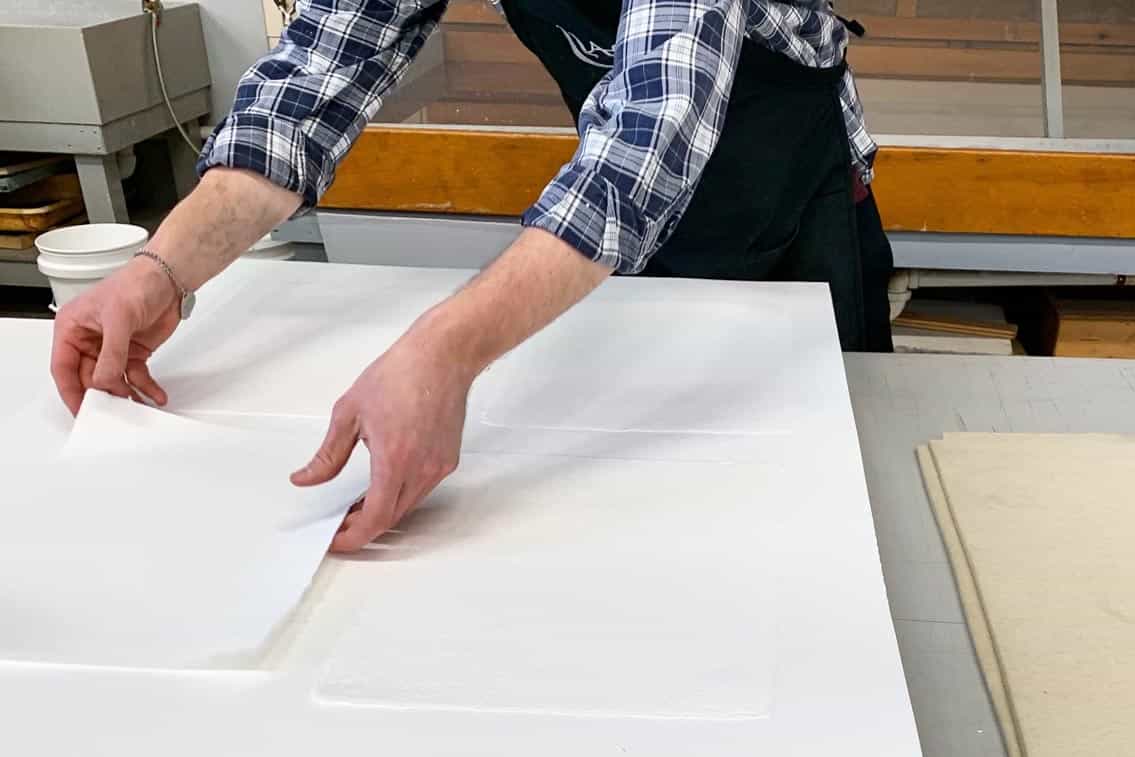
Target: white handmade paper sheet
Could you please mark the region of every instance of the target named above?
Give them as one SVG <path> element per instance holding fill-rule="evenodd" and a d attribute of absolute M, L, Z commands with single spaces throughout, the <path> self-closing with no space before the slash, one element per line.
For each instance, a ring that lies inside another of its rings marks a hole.
<path fill-rule="evenodd" d="M 384 567 L 332 650 L 315 694 L 326 703 L 457 711 L 667 719 L 684 718 L 749 722 L 767 717 L 772 703 L 772 678 L 778 650 L 774 616 L 777 577 L 771 533 L 736 529 L 756 512 L 771 513 L 772 505 L 754 504 L 744 491 L 756 480 L 771 485 L 784 473 L 780 466 L 651 460 L 584 460 L 567 456 L 468 454 L 459 470 L 394 534 L 374 545 Z M 710 478 L 718 484 L 711 502 L 702 483 Z"/>
<path fill-rule="evenodd" d="M 347 508 L 366 489 L 366 461 L 357 455 L 338 480 L 321 487 L 301 489 L 290 484 L 287 473 L 305 462 L 319 442 L 306 425 L 298 433 L 259 433 L 189 420 L 100 393 L 89 392 L 62 455 L 37 461 L 8 461 L 0 531 L 0 658 L 143 667 L 185 667 L 234 662 L 234 656 L 254 652 L 302 596 Z"/>

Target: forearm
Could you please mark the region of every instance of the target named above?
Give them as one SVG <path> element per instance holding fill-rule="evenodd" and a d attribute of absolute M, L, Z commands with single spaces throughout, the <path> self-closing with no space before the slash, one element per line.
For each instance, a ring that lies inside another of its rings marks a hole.
<path fill-rule="evenodd" d="M 429 311 L 417 321 L 404 338 L 418 342 L 473 378 L 494 361 L 543 328 L 601 284 L 612 272 L 610 268 L 587 259 L 571 246 L 555 236 L 540 229 L 526 229 L 517 240 L 490 266 L 456 294 Z"/>
<path fill-rule="evenodd" d="M 223 270 L 259 239 L 293 214 L 302 201 L 299 195 L 277 186 L 261 176 L 244 170 L 214 168 L 206 173 L 197 187 L 171 211 L 155 233 L 147 248 L 161 256 L 175 272 L 182 284 L 194 291 Z"/>

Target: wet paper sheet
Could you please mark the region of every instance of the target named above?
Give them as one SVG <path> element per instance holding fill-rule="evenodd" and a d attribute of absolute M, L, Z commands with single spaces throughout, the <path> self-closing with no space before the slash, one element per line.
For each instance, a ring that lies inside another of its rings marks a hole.
<path fill-rule="evenodd" d="M 61 455 L 47 460 L 5 460 L 4 506 L 0 510 L 0 659 L 142 667 L 205 667 L 238 664 L 242 656 L 254 653 L 302 597 L 347 508 L 366 489 L 367 461 L 357 454 L 335 482 L 309 489 L 294 488 L 287 477 L 320 443 L 310 424 L 268 434 L 191 420 L 90 391 Z"/>

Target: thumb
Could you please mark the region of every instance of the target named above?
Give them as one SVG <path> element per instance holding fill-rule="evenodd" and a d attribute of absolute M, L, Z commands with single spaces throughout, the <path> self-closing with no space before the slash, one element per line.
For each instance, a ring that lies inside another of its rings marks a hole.
<path fill-rule="evenodd" d="M 310 486 L 324 483 L 335 477 L 345 466 L 358 439 L 354 420 L 333 417 L 327 433 L 320 447 L 308 464 L 293 473 L 290 478 L 291 482 L 298 486 Z"/>
<path fill-rule="evenodd" d="M 104 319 L 102 325 L 103 331 L 100 350 L 92 376 L 93 387 L 123 397 L 130 396 L 130 390 L 124 376 L 127 365 L 129 346 L 132 335 L 129 325 L 123 313 L 111 311 Z"/>

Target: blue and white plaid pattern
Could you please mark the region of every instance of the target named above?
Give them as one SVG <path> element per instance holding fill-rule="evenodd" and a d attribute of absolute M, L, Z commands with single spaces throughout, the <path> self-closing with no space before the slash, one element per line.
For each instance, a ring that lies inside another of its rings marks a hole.
<path fill-rule="evenodd" d="M 625 273 L 637 273 L 670 235 L 688 204 L 722 130 L 728 98 L 745 36 L 806 66 L 828 69 L 843 61 L 848 35 L 827 0 L 623 0 L 612 68 L 591 93 L 581 110 L 579 149 L 524 215 L 523 224 L 551 231 L 593 259 Z M 201 172 L 218 165 L 250 169 L 303 196 L 305 206 L 313 206 L 331 183 L 336 166 L 438 23 L 447 0 L 308 0 L 273 51 L 256 63 L 241 80 L 232 112 L 207 141 L 197 168 Z M 876 147 L 865 128 L 861 105 L 850 71 L 841 81 L 840 96 L 854 163 L 868 183 Z"/>
<path fill-rule="evenodd" d="M 242 168 L 262 174 L 276 184 L 302 195 L 306 207 L 314 206 L 333 181 L 335 169 L 367 123 L 381 107 L 382 96 L 395 85 L 438 24 L 446 6 L 446 0 L 301 0 L 299 14 L 283 31 L 278 46 L 254 64 L 240 79 L 231 114 L 220 122 L 205 144 L 197 165 L 199 175 L 215 165 Z"/>

